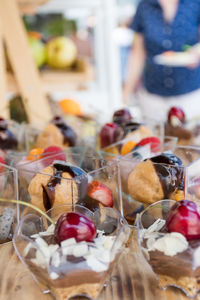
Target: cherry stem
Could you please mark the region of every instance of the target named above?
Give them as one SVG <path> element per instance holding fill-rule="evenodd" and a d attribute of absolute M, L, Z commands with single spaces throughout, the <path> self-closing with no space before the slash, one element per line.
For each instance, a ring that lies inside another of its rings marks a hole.
<path fill-rule="evenodd" d="M 55 222 L 44 212 L 35 206 L 29 203 L 19 200 L 11 200 L 0 198 L 0 202 L 7 202 L 19 204 L 29 207 L 40 213 L 42 215 L 48 220 L 51 221 L 49 222 L 55 226 Z"/>

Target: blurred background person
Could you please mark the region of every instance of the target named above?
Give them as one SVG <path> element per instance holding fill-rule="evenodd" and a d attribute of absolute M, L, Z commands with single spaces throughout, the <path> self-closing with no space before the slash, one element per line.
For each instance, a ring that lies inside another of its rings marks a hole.
<path fill-rule="evenodd" d="M 132 92 L 136 93 L 141 77 L 143 85 L 139 87 L 138 100 L 143 114 L 151 118 L 156 118 L 162 120 L 166 118 L 168 109 L 172 106 L 181 106 L 186 113 L 189 120 L 200 115 L 200 68 L 198 63 L 191 68 L 183 67 L 176 67 L 164 66 L 156 64 L 153 57 L 166 51 L 183 51 L 185 45 L 193 46 L 198 43 L 199 37 L 200 11 L 200 1 L 194 0 L 142 0 L 139 4 L 131 26 L 135 33 L 134 42 L 129 59 L 127 80 L 124 86 L 123 97 L 125 103 L 127 103 Z"/>

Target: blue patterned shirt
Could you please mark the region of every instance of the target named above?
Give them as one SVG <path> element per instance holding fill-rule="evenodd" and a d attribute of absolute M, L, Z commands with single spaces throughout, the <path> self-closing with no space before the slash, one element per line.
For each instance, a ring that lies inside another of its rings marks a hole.
<path fill-rule="evenodd" d="M 162 9 L 158 1 L 159 0 L 142 0 L 139 4 L 137 11 L 132 23 L 131 28 L 135 31 L 143 35 L 147 55 L 146 64 L 143 75 L 143 80 L 145 88 L 151 93 L 152 93 L 164 96 L 172 96 L 184 94 L 200 88 L 200 66 L 194 69 L 190 69 L 185 67 L 168 67 L 155 64 L 153 57 L 164 52 L 169 50 L 182 51 L 185 45 L 195 45 L 199 40 L 200 8 L 200 0 L 179 0 L 177 12 L 174 19 L 171 23 L 167 23 L 163 18 Z"/>

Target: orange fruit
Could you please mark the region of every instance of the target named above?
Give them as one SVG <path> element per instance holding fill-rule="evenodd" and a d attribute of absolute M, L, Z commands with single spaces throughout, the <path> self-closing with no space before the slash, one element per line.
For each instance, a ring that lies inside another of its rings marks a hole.
<path fill-rule="evenodd" d="M 32 31 L 28 31 L 28 36 L 29 36 L 35 39 L 41 40 L 42 38 L 42 34 L 40 32 Z"/>
<path fill-rule="evenodd" d="M 121 155 L 125 155 L 131 152 L 136 145 L 136 143 L 134 141 L 130 141 L 126 143 L 122 146 L 121 153 Z"/>
<path fill-rule="evenodd" d="M 36 160 L 42 158 L 43 149 L 41 148 L 35 148 L 31 150 L 27 156 L 27 160 Z"/>
<path fill-rule="evenodd" d="M 106 149 L 104 149 L 105 152 L 111 154 L 115 155 L 119 155 L 119 152 L 117 147 L 113 146 L 114 147 L 110 147 Z"/>
<path fill-rule="evenodd" d="M 185 199 L 184 191 L 180 190 L 178 190 L 175 195 L 175 199 L 176 201 L 180 201 Z"/>
<path fill-rule="evenodd" d="M 64 99 L 60 101 L 59 102 L 60 107 L 63 112 L 64 113 L 68 114 L 77 115 L 77 116 L 82 115 L 82 110 L 80 104 L 75 101 L 71 99 Z"/>

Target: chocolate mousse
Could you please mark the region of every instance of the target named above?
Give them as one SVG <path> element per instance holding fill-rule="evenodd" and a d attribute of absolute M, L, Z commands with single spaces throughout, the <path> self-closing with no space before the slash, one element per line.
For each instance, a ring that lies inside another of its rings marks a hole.
<path fill-rule="evenodd" d="M 105 236 L 103 231 L 97 231 L 97 235 L 92 243 L 80 242 L 78 244 L 74 238 L 63 241 L 60 246 L 54 243 L 49 243 L 49 241 L 54 240 L 52 234 L 52 228 L 38 234 L 35 234 L 31 237 L 41 251 L 34 248 L 34 244 L 30 243 L 25 248 L 23 253 L 26 262 L 29 267 L 40 283 L 48 287 L 55 297 L 60 300 L 64 300 L 77 295 L 86 295 L 94 299 L 99 295 L 111 264 L 115 257 L 110 255 L 110 251 L 113 245 L 116 236 Z M 46 257 L 43 255 L 50 253 Z"/>
<path fill-rule="evenodd" d="M 178 139 L 178 144 L 183 145 L 198 145 L 199 143 L 200 129 L 199 125 L 194 123 L 194 121 L 188 122 L 186 119 L 185 114 L 181 108 L 179 107 L 173 107 L 169 110 L 168 114 L 168 118 L 165 124 L 165 134 L 166 136 L 170 136 L 177 137 Z"/>
<path fill-rule="evenodd" d="M 177 202 L 164 200 L 166 201 L 160 201 L 158 206 L 155 204 L 148 208 L 146 210 L 137 225 L 140 227 L 139 236 L 139 241 L 145 256 L 159 280 L 161 287 L 165 288 L 168 286 L 175 286 L 183 290 L 188 296 L 193 297 L 195 296 L 200 288 L 200 216 L 196 205 L 193 201 L 183 200 Z M 166 219 L 159 219 L 159 214 Z"/>
<path fill-rule="evenodd" d="M 200 287 L 199 281 L 200 279 L 200 264 L 195 266 L 194 262 L 194 258 L 196 254 L 200 252 L 200 240 L 196 240 L 184 241 L 182 252 L 180 248 L 179 251 L 181 252 L 176 252 L 176 243 L 180 241 L 185 237 L 180 234 L 175 232 L 170 235 L 166 233 L 159 238 L 165 239 L 163 238 L 167 237 L 166 243 L 163 239 L 163 245 L 167 245 L 172 248 L 172 252 L 162 249 L 167 246 L 162 247 L 162 243 L 158 244 L 160 239 L 155 239 L 155 244 L 151 241 L 156 232 L 152 232 L 152 238 L 151 234 L 145 239 L 142 245 L 146 248 L 148 244 L 152 247 L 148 249 L 148 253 L 147 257 L 148 261 L 152 268 L 159 278 L 160 286 L 164 288 L 169 285 L 181 287 L 189 296 L 194 296 Z M 156 250 L 156 248 L 161 249 L 163 251 Z M 164 229 L 161 230 L 166 232 L 166 230 Z"/>

